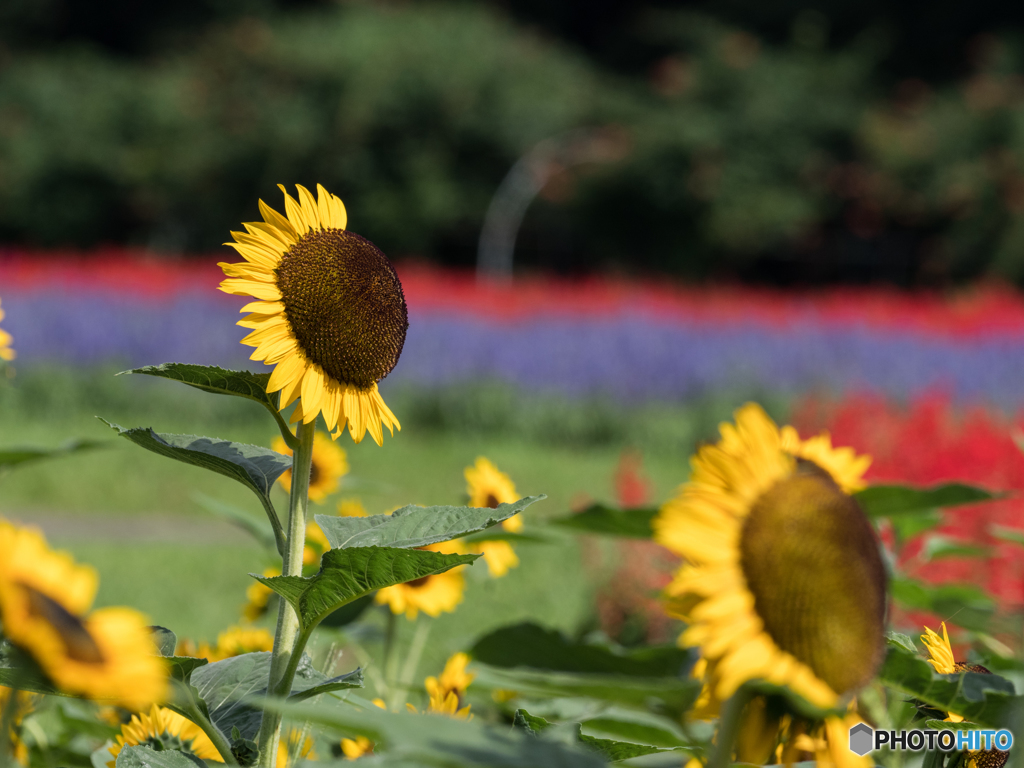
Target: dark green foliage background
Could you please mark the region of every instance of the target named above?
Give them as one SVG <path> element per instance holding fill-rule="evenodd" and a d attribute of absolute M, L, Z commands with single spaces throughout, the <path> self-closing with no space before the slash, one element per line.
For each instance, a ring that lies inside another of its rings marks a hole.
<path fill-rule="evenodd" d="M 785 281 L 886 279 L 904 284 L 946 282 L 990 273 L 1024 279 L 1019 170 L 1024 137 L 1019 52 L 1011 37 L 950 40 L 948 52 L 959 65 L 938 66 L 930 52 L 911 59 L 897 49 L 908 28 L 851 16 L 841 2 L 822 13 L 780 8 L 768 15 L 737 3 L 722 8 L 726 22 L 689 10 L 649 7 L 628 15 L 618 49 L 589 27 L 524 3 L 507 14 L 486 3 L 343 4 L 195 3 L 76 35 L 64 4 L 53 0 L 51 16 L 22 3 L 8 7 L 0 80 L 0 240 L 34 246 L 140 245 L 169 253 L 213 251 L 241 221 L 257 218 L 256 195 L 279 206 L 278 182 L 323 183 L 347 200 L 351 226 L 396 257 L 421 255 L 454 265 L 472 264 L 486 205 L 510 165 L 539 141 L 582 127 L 613 128 L 619 157 L 558 173 L 526 216 L 516 263 L 568 271 L 614 268 Z M 962 34 L 985 23 L 972 17 Z M 536 20 L 566 37 L 541 32 Z"/>

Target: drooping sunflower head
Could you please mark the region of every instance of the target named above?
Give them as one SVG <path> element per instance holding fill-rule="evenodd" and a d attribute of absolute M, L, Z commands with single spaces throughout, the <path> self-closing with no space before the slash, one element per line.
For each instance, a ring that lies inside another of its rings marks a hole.
<path fill-rule="evenodd" d="M 16 355 L 11 346 L 13 339 L 11 335 L 0 328 L 0 361 L 8 362 L 14 359 Z M 3 321 L 5 314 L 4 310 L 0 307 L 0 321 Z"/>
<path fill-rule="evenodd" d="M 310 480 L 308 490 L 309 499 L 320 504 L 330 495 L 338 490 L 341 478 L 350 471 L 345 450 L 333 442 L 329 436 L 321 432 L 317 432 L 314 437 Z M 283 438 L 277 437 L 272 444 L 272 449 L 284 455 L 291 456 L 293 451 L 288 447 Z M 282 474 L 278 481 L 286 492 L 290 492 L 291 488 L 292 471 L 288 469 Z"/>
<path fill-rule="evenodd" d="M 465 587 L 464 577 L 461 572 L 464 566 L 458 566 L 447 571 L 382 589 L 377 592 L 375 599 L 378 604 L 388 605 L 394 614 L 405 614 L 407 619 L 415 620 L 420 611 L 432 617 L 437 617 L 442 613 L 454 611 L 462 600 Z M 465 545 L 456 540 L 426 546 L 421 549 L 450 554 L 465 554 Z"/>
<path fill-rule="evenodd" d="M 125 746 L 145 746 L 157 751 L 165 751 L 174 750 L 193 755 L 201 759 L 223 762 L 223 759 L 209 738 L 199 727 L 176 712 L 153 704 L 147 713 L 139 713 L 133 716 L 130 722 L 123 725 L 114 745 L 109 747 L 109 752 L 116 758 L 106 763 L 109 768 L 114 768 L 117 757 Z"/>
<path fill-rule="evenodd" d="M 686 645 L 699 646 L 707 661 L 712 694 L 720 701 L 730 696 L 745 680 L 760 679 L 787 686 L 820 706 L 834 706 L 840 697 L 869 682 L 882 657 L 887 580 L 873 528 L 850 493 L 858 488 L 868 460 L 844 449 L 833 449 L 825 437 L 802 442 L 792 429 L 781 431 L 759 406 L 750 404 L 736 412 L 736 424 L 723 424 L 719 443 L 702 448 L 692 460 L 692 478 L 661 510 L 654 523 L 657 541 L 687 559 L 667 590 L 670 612 L 690 624 L 680 639 Z"/>
<path fill-rule="evenodd" d="M 384 425 L 391 431 L 401 427 L 379 394 L 377 385 L 398 363 L 408 327 L 407 307 L 399 278 L 386 256 L 367 239 L 346 230 L 347 214 L 342 201 L 319 185 L 317 199 L 305 188 L 297 185 L 298 200 L 284 191 L 286 217 L 259 201 L 264 221 L 244 224 L 246 232 L 232 232 L 234 242 L 229 243 L 246 261 L 220 265 L 228 277 L 219 288 L 228 293 L 256 298 L 242 309 L 249 314 L 238 324 L 253 331 L 242 342 L 256 348 L 250 358 L 275 366 L 267 390 L 280 393 L 281 409 L 299 400 L 291 420 L 311 423 L 321 414 L 335 439 L 347 423 L 351 437 L 358 443 L 368 430 L 377 444 L 382 444 Z"/>

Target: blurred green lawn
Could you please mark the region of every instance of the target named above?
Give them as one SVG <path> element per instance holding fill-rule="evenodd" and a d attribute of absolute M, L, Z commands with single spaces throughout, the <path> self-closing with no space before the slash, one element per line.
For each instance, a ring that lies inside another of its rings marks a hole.
<path fill-rule="evenodd" d="M 209 519 L 193 498 L 199 492 L 261 515 L 259 504 L 247 490 L 229 479 L 151 454 L 113 435 L 96 415 L 127 427 L 151 426 L 160 431 L 202 434 L 268 446 L 276 434 L 273 420 L 257 404 L 213 396 L 170 382 L 111 376 L 112 370 L 82 371 L 51 369 L 19 373 L 15 388 L 0 388 L 0 447 L 56 445 L 72 436 L 110 441 L 100 449 L 22 467 L 0 477 L 0 514 L 28 521 L 83 518 L 92 521 L 51 539 L 100 571 L 99 605 L 128 604 L 145 611 L 151 620 L 188 637 L 213 640 L 218 632 L 237 621 L 251 573 L 271 563 L 257 545 L 239 537 L 208 537 Z M 339 497 L 358 497 L 372 515 L 406 504 L 447 504 L 464 502 L 463 469 L 483 454 L 512 476 L 521 495 L 546 493 L 549 498 L 525 512 L 527 527 L 593 500 L 615 500 L 614 473 L 624 450 L 636 451 L 651 487 L 651 504 L 666 498 L 687 475 L 689 454 L 697 440 L 714 436 L 714 428 L 743 398 L 727 398 L 689 405 L 629 407 L 606 402 L 571 402 L 517 395 L 487 386 L 458 392 L 424 393 L 396 392 L 388 398 L 405 427 L 380 448 L 368 438 L 356 446 L 345 436 L 339 442 L 348 454 L 351 470 L 340 492 L 314 512 L 331 514 Z M 493 627 L 529 618 L 572 633 L 591 627 L 597 566 L 583 567 L 577 538 L 557 535 L 551 543 L 519 546 L 522 566 L 501 580 L 488 579 L 483 562 L 469 570 L 467 599 L 456 613 L 437 619 L 422 669 L 431 670 L 443 663 L 443 658 Z M 178 520 L 181 530 L 171 541 L 139 540 L 139 518 Z M 609 576 L 614 566 L 614 548 L 600 544 L 595 551 L 604 553 Z M 135 518 L 134 535 L 126 537 L 117 524 L 127 516 Z M 286 495 L 278 489 L 275 503 L 284 515 Z M 785 406 L 768 403 L 777 413 Z"/>

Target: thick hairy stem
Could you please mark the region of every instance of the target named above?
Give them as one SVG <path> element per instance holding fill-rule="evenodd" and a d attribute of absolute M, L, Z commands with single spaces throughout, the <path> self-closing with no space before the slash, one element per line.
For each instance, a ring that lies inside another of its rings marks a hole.
<path fill-rule="evenodd" d="M 315 422 L 299 425 L 297 435 L 299 443 L 293 454 L 292 480 L 289 513 L 287 544 L 283 560 L 282 575 L 301 576 L 302 571 L 309 484 L 315 428 Z M 301 654 L 301 649 L 296 649 L 299 621 L 294 609 L 286 600 L 280 598 L 278 618 L 267 689 L 270 693 L 278 691 L 290 666 L 294 672 L 293 654 Z M 277 755 L 282 715 L 265 711 L 257 741 L 260 753 L 259 768 L 274 768 Z"/>

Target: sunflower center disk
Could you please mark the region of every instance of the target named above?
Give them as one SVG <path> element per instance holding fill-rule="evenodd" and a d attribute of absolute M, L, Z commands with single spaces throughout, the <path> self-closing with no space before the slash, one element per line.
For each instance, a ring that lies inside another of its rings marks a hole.
<path fill-rule="evenodd" d="M 398 277 L 386 256 L 369 241 L 351 232 L 335 229 L 313 230 L 305 235 L 284 255 L 276 273 L 287 319 L 303 353 L 334 380 L 366 389 L 387 375 L 396 365 L 403 347 L 408 326 L 407 307 Z"/>
<path fill-rule="evenodd" d="M 854 499 L 847 495 L 823 472 L 812 465 L 777 483 L 756 501 L 741 533 L 741 566 L 766 631 L 778 646 L 811 668 L 816 675 L 840 695 L 870 681 L 883 652 L 886 576 L 872 528 Z"/>

